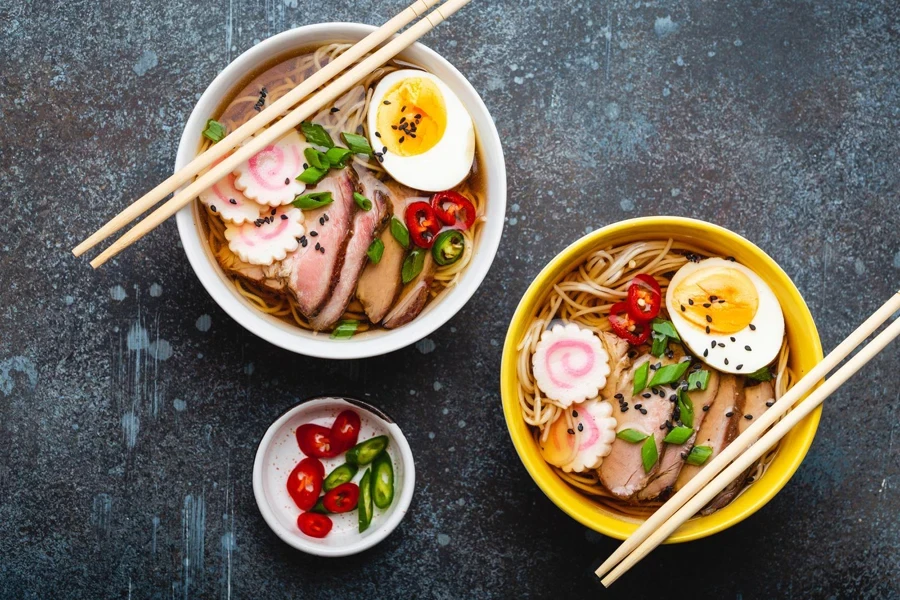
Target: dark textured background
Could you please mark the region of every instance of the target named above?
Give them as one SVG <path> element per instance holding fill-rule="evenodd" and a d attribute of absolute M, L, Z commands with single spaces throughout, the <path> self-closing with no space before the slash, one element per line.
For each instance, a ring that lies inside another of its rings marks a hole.
<path fill-rule="evenodd" d="M 424 40 L 468 76 L 493 113 L 504 142 L 509 172 L 509 209 L 503 244 L 484 285 L 462 312 L 423 344 L 381 358 L 350 363 L 316 361 L 280 351 L 239 328 L 205 294 L 179 248 L 174 222 L 167 223 L 111 264 L 95 273 L 68 250 L 124 204 L 169 174 L 181 128 L 200 92 L 229 60 L 258 41 L 290 27 L 332 19 L 381 23 L 403 6 L 399 1 L 217 0 L 0 0 L 0 524 L 0 592 L 4 598 L 548 598 L 553 597 L 900 598 L 899 346 L 875 359 L 853 385 L 830 400 L 810 455 L 787 487 L 757 515 L 712 539 L 659 550 L 609 592 L 598 590 L 589 568 L 616 545 L 562 515 L 536 488 L 513 452 L 500 411 L 497 376 L 506 324 L 529 281 L 549 258 L 586 231 L 627 217 L 665 213 L 700 217 L 728 227 L 758 243 L 791 274 L 810 304 L 826 348 L 831 348 L 900 284 L 898 169 L 900 165 L 900 36 L 896 6 L 889 2 L 623 2 L 553 2 L 477 0 Z M 361 556 L 337 561 L 310 558 L 282 544 L 263 523 L 254 502 L 249 478 L 257 441 L 274 418 L 299 399 L 327 392 L 354 394 L 381 405 L 404 427 L 415 453 L 419 479 L 410 515 L 386 542 Z"/>

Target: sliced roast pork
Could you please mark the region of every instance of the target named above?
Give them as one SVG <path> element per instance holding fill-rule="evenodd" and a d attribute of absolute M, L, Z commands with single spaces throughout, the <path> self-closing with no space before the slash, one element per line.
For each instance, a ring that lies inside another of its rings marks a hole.
<path fill-rule="evenodd" d="M 737 426 L 739 436 L 753 423 L 753 420 L 774 404 L 775 398 L 774 390 L 770 382 L 761 382 L 760 384 L 744 389 L 744 402 L 741 416 Z M 704 515 L 708 515 L 728 505 L 744 487 L 748 477 L 753 470 L 753 467 L 743 473 L 733 481 L 723 490 L 700 512 Z"/>
<path fill-rule="evenodd" d="M 232 253 L 227 254 L 218 260 L 224 269 L 239 276 L 248 281 L 258 284 L 263 285 L 272 290 L 279 291 L 284 288 L 284 283 L 279 277 L 279 271 L 281 268 L 281 262 L 276 262 L 272 265 L 266 266 L 255 265 L 241 261 L 239 257 Z"/>
<path fill-rule="evenodd" d="M 306 244 L 285 259 L 279 274 L 286 280 L 287 287 L 295 297 L 302 313 L 309 318 L 316 316 L 327 300 L 338 281 L 343 265 L 346 247 L 352 233 L 352 227 L 357 208 L 352 196 L 357 184 L 356 172 L 350 168 L 333 171 L 308 192 L 332 192 L 333 202 L 321 208 L 304 212 L 306 231 L 305 240 Z"/>
<path fill-rule="evenodd" d="M 632 358 L 629 354 L 629 343 L 613 333 L 603 331 L 600 337 L 609 356 L 610 373 L 606 381 L 606 385 L 600 393 L 601 398 L 610 399 L 615 395 L 618 387 L 618 383 L 623 373 L 631 366 Z"/>
<path fill-rule="evenodd" d="M 351 238 L 347 244 L 343 263 L 338 281 L 327 300 L 316 316 L 309 320 L 314 330 L 328 330 L 340 319 L 354 295 L 361 274 L 368 260 L 367 251 L 380 232 L 388 214 L 388 189 L 369 170 L 355 167 L 359 181 L 359 192 L 373 203 L 370 211 L 360 210 L 356 212 L 353 222 Z"/>
<path fill-rule="evenodd" d="M 393 236 L 388 226 L 381 234 L 380 238 L 385 247 L 381 260 L 376 264 L 371 262 L 367 264 L 359 280 L 356 295 L 371 323 L 380 323 L 392 309 L 403 287 L 401 276 L 402 265 L 407 252 Z M 391 214 L 403 222 L 406 207 L 412 199 L 417 197 L 418 192 L 392 182 L 385 182 L 388 190 L 389 206 Z"/>
<path fill-rule="evenodd" d="M 633 429 L 654 437 L 658 453 L 662 450 L 663 439 L 667 433 L 666 422 L 671 420 L 675 404 L 669 400 L 671 389 L 664 387 L 658 388 L 665 391 L 663 396 L 657 394 L 648 389 L 633 397 L 632 392 L 635 371 L 642 365 L 656 359 L 647 353 L 635 361 L 631 368 L 623 371 L 618 383 L 615 397 L 620 407 L 613 410 L 617 423 L 617 432 L 627 429 Z M 604 486 L 619 498 L 630 499 L 647 485 L 655 471 L 655 466 L 649 473 L 644 470 L 641 452 L 642 444 L 628 442 L 617 437 L 613 443 L 611 452 L 603 461 L 599 470 L 599 477 Z"/>
<path fill-rule="evenodd" d="M 409 323 L 421 312 L 427 301 L 436 268 L 430 251 L 426 251 L 424 267 L 418 276 L 404 287 L 396 303 L 383 320 L 383 326 L 388 329 L 393 329 Z"/>
<path fill-rule="evenodd" d="M 682 444 L 664 444 L 664 448 L 656 475 L 648 485 L 639 494 L 640 500 L 650 500 L 666 495 L 674 485 L 689 453 L 693 446 L 698 432 L 717 395 L 719 384 L 719 377 L 717 371 L 710 371 L 710 375 L 706 390 L 691 390 L 688 394 L 694 408 L 693 433 L 689 439 Z"/>
<path fill-rule="evenodd" d="M 706 463 L 714 458 L 736 437 L 744 399 L 743 388 L 743 379 L 729 374 L 720 375 L 718 392 L 696 435 L 694 446 L 708 446 L 713 450 Z M 676 491 L 680 489 L 698 473 L 703 466 L 685 464 L 682 468 L 674 487 Z"/>

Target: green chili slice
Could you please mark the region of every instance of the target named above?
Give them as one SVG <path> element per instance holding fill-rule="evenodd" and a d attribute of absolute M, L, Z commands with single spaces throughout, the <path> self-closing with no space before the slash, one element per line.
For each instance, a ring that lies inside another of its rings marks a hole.
<path fill-rule="evenodd" d="M 357 466 L 346 463 L 334 469 L 325 479 L 323 483 L 323 491 L 327 492 L 345 483 L 352 481 L 353 477 L 357 474 L 358 470 Z"/>
<path fill-rule="evenodd" d="M 360 492 L 358 504 L 358 528 L 360 533 L 364 532 L 370 526 L 374 511 L 372 493 L 372 478 L 371 469 L 367 469 L 364 474 L 360 482 L 359 488 Z"/>
<path fill-rule="evenodd" d="M 382 435 L 364 441 L 359 443 L 348 451 L 347 451 L 345 459 L 347 463 L 356 466 L 362 466 L 370 464 L 376 457 L 384 451 L 388 444 L 388 440 L 387 436 Z"/>
<path fill-rule="evenodd" d="M 436 263 L 440 266 L 445 266 L 453 264 L 461 258 L 465 249 L 465 239 L 462 233 L 457 230 L 449 230 L 443 232 L 438 235 L 432 247 L 432 255 Z"/>
<path fill-rule="evenodd" d="M 323 498 L 320 498 L 312 509 L 309 511 L 322 514 L 329 514 L 330 511 L 324 506 Z"/>
<path fill-rule="evenodd" d="M 372 493 L 375 506 L 382 509 L 388 508 L 393 500 L 394 492 L 394 477 L 392 461 L 388 453 L 382 452 L 374 461 L 372 467 L 373 478 L 372 483 Z"/>

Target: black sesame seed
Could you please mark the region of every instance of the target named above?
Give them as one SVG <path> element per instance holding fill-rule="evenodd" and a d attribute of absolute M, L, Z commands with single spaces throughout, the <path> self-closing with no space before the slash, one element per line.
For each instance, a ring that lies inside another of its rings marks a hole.
<path fill-rule="evenodd" d="M 734 413 L 732 412 L 734 411 L 730 411 L 726 412 L 725 416 L 728 418 L 732 417 Z"/>
<path fill-rule="evenodd" d="M 583 431 L 584 427 L 582 423 L 579 423 L 577 427 L 577 428 L 579 432 Z"/>
<path fill-rule="evenodd" d="M 739 371 L 742 370 L 743 364 L 738 364 L 735 369 Z"/>
<path fill-rule="evenodd" d="M 752 420 L 753 419 L 753 415 L 749 414 L 745 414 L 747 415 L 744 415 L 744 418 L 748 420 Z"/>
<path fill-rule="evenodd" d="M 692 299 L 688 299 L 689 305 L 694 305 L 694 303 Z"/>
<path fill-rule="evenodd" d="M 405 139 L 405 136 L 401 136 L 399 140 L 397 141 L 401 144 L 404 143 Z"/>
<path fill-rule="evenodd" d="M 406 119 L 405 117 L 402 117 L 399 122 L 401 124 L 405 123 Z"/>
<path fill-rule="evenodd" d="M 391 126 L 393 130 L 398 130 L 398 127 L 394 125 Z"/>
<path fill-rule="evenodd" d="M 275 210 L 277 209 L 272 209 L 270 213 L 273 217 L 275 215 L 277 211 Z"/>
<path fill-rule="evenodd" d="M 289 217 L 285 214 L 282 214 L 281 217 L 282 220 L 287 220 L 288 218 Z"/>
<path fill-rule="evenodd" d="M 326 212 L 323 216 L 323 218 L 327 223 L 330 219 L 327 213 Z"/>
<path fill-rule="evenodd" d="M 684 305 L 680 305 L 682 306 L 680 307 L 682 312 L 685 312 L 686 310 L 685 306 Z"/>
<path fill-rule="evenodd" d="M 705 412 L 709 410 L 710 406 L 708 405 L 704 405 L 702 408 L 703 411 Z"/>
<path fill-rule="evenodd" d="M 677 396 L 678 395 L 674 394 L 669 397 L 669 401 L 672 402 L 676 402 L 677 400 Z"/>
<path fill-rule="evenodd" d="M 705 349 L 703 353 L 704 358 L 708 357 L 708 349 Z"/>
<path fill-rule="evenodd" d="M 236 199 L 232 198 L 228 200 L 232 205 L 236 205 L 237 203 Z"/>
<path fill-rule="evenodd" d="M 752 476 L 748 477 L 747 480 L 746 480 L 748 484 L 752 483 L 755 479 L 755 477 Z"/>
<path fill-rule="evenodd" d="M 302 237 L 300 241 L 301 246 L 305 248 L 308 244 L 308 240 L 304 237 Z"/>
<path fill-rule="evenodd" d="M 386 145 L 382 150 L 382 154 L 383 154 L 387 153 L 388 149 L 387 151 Z"/>
<path fill-rule="evenodd" d="M 323 255 L 325 253 L 325 249 L 324 247 L 320 247 L 319 250 Z"/>
<path fill-rule="evenodd" d="M 375 132 L 375 136 L 379 138 L 381 138 L 381 134 L 379 132 Z"/>
<path fill-rule="evenodd" d="M 745 345 L 745 350 L 749 352 L 752 351 L 751 347 L 749 345 Z"/>
<path fill-rule="evenodd" d="M 568 429 L 567 430 L 568 434 L 573 435 L 574 435 L 574 430 L 570 428 Z"/>
<path fill-rule="evenodd" d="M 640 409 L 642 408 L 642 404 L 639 403 L 634 405 L 634 408 L 639 410 Z"/>
<path fill-rule="evenodd" d="M 578 416 L 578 412 L 575 410 L 572 411 L 572 416 L 575 418 L 579 417 Z"/>
<path fill-rule="evenodd" d="M 312 237 L 317 237 L 318 235 L 319 234 L 315 231 L 310 231 L 309 234 Z"/>
<path fill-rule="evenodd" d="M 629 407 L 627 405 L 624 405 L 620 406 L 620 411 L 623 412 L 623 413 L 628 411 Z"/>
<path fill-rule="evenodd" d="M 712 322 L 712 318 L 711 315 L 706 315 L 706 320 L 709 324 L 710 323 Z"/>
<path fill-rule="evenodd" d="M 642 394 L 642 397 L 646 398 L 650 398 L 652 395 L 651 393 L 647 392 Z"/>
<path fill-rule="evenodd" d="M 217 212 L 217 208 L 213 205 L 210 205 L 210 208 L 212 212 Z"/>
<path fill-rule="evenodd" d="M 724 364 L 727 365 L 729 364 L 729 361 L 726 357 L 724 360 Z"/>
<path fill-rule="evenodd" d="M 416 114 L 415 117 L 415 119 L 420 119 L 422 118 L 421 114 Z"/>
<path fill-rule="evenodd" d="M 687 457 L 687 453 L 685 452 L 681 452 L 680 455 L 682 459 L 686 459 Z"/>
<path fill-rule="evenodd" d="M 717 296 L 713 295 L 709 296 L 710 302 L 714 302 L 718 299 Z"/>
<path fill-rule="evenodd" d="M 736 340 L 736 338 L 732 336 L 732 337 L 729 338 L 731 342 L 735 342 Z"/>
<path fill-rule="evenodd" d="M 704 303 L 702 306 L 705 308 L 710 308 L 711 306 L 711 304 L 709 303 Z"/>
<path fill-rule="evenodd" d="M 623 394 L 619 393 L 618 393 L 616 394 L 615 394 L 614 398 L 621 400 L 624 398 Z"/>
<path fill-rule="evenodd" d="M 401 112 L 405 112 L 407 108 L 405 105 L 403 107 L 402 105 Z"/>
<path fill-rule="evenodd" d="M 725 346 L 725 344 L 720 342 L 719 344 L 718 342 L 718 346 L 721 348 L 724 348 Z"/>
<path fill-rule="evenodd" d="M 666 424 L 664 423 L 660 425 L 659 429 L 662 430 L 666 429 Z"/>
<path fill-rule="evenodd" d="M 305 163 L 303 163 L 303 168 L 304 170 L 309 168 L 309 167 L 308 163 L 303 162 Z"/>
<path fill-rule="evenodd" d="M 385 105 L 390 105 L 391 103 L 390 101 L 386 100 L 382 103 Z"/>
<path fill-rule="evenodd" d="M 710 348 L 715 348 L 717 343 L 714 341 L 712 341 L 711 344 Z"/>
<path fill-rule="evenodd" d="M 289 185 L 290 183 L 290 178 L 285 178 L 285 185 Z"/>
<path fill-rule="evenodd" d="M 773 406 L 775 402 L 773 401 L 775 400 L 771 400 L 766 402 L 766 406 L 769 407 Z"/>
<path fill-rule="evenodd" d="M 649 412 L 645 409 L 641 408 L 642 409 L 639 409 L 642 415 L 647 415 L 648 413 Z"/>
<path fill-rule="evenodd" d="M 726 260 L 733 262 L 736 262 L 736 260 L 733 256 L 729 256 L 725 258 L 727 259 Z"/>
<path fill-rule="evenodd" d="M 706 333 L 706 334 L 710 334 L 711 330 L 709 326 L 707 325 L 705 329 Z"/>
<path fill-rule="evenodd" d="M 756 326 L 755 325 L 751 323 L 750 325 L 749 323 L 749 327 L 751 331 L 755 331 L 756 330 Z"/>

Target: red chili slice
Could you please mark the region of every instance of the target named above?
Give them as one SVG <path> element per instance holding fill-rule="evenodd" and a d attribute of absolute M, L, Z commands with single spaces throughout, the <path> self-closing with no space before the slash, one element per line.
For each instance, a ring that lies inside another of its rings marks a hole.
<path fill-rule="evenodd" d="M 315 538 L 324 538 L 332 529 L 333 523 L 328 516 L 320 513 L 305 512 L 299 515 L 297 521 L 298 528 L 306 535 Z"/>
<path fill-rule="evenodd" d="M 629 312 L 634 319 L 641 321 L 649 321 L 656 317 L 659 313 L 661 305 L 661 288 L 653 277 L 645 274 L 639 274 L 632 279 L 628 288 L 627 293 Z"/>
<path fill-rule="evenodd" d="M 312 424 L 306 424 L 299 427 L 296 432 L 297 441 L 302 452 L 308 456 L 319 458 L 331 458 L 336 456 L 345 451 L 332 441 L 332 430 L 320 425 Z"/>
<path fill-rule="evenodd" d="M 435 237 L 441 228 L 441 224 L 436 215 L 431 205 L 422 201 L 413 203 L 406 208 L 406 224 L 414 243 L 418 246 L 427 249 L 433 245 Z"/>
<path fill-rule="evenodd" d="M 345 410 L 338 415 L 333 424 L 331 430 L 331 441 L 342 452 L 348 450 L 357 443 L 361 426 L 360 418 L 356 412 L 352 410 Z"/>
<path fill-rule="evenodd" d="M 650 332 L 650 328 L 647 324 L 634 319 L 629 310 L 629 304 L 626 302 L 619 302 L 612 305 L 609 316 L 609 322 L 614 332 L 621 338 L 633 345 L 639 345 L 645 342 L 649 338 Z"/>
<path fill-rule="evenodd" d="M 473 204 L 469 200 L 459 193 L 452 191 L 442 191 L 434 194 L 431 201 L 435 213 L 443 224 L 462 230 L 468 230 L 474 222 L 476 217 L 476 210 Z"/>
<path fill-rule="evenodd" d="M 338 486 L 327 493 L 323 499 L 323 503 L 326 509 L 332 513 L 342 513 L 351 511 L 357 507 L 360 493 L 358 485 L 352 482 L 348 482 Z"/>
<path fill-rule="evenodd" d="M 320 494 L 325 473 L 323 464 L 317 458 L 303 458 L 292 471 L 287 482 L 287 490 L 298 507 L 302 510 L 309 510 L 314 507 Z"/>

